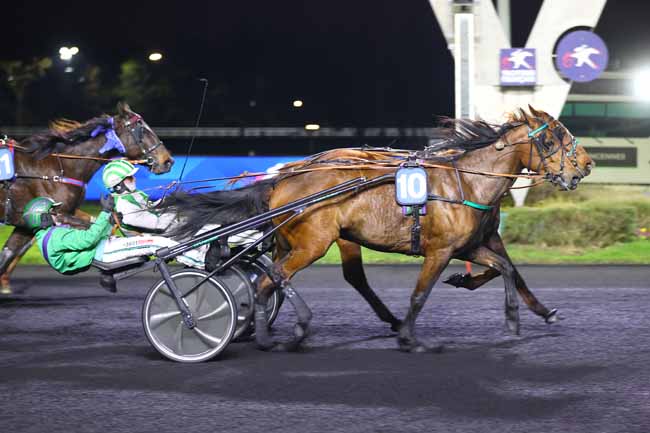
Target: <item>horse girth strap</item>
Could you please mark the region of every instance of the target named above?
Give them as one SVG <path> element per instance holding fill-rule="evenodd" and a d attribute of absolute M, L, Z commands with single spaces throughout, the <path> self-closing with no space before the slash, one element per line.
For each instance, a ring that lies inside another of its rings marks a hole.
<path fill-rule="evenodd" d="M 490 210 L 494 208 L 494 206 L 490 205 L 485 205 L 473 202 L 468 200 L 464 200 L 462 203 L 463 205 L 471 207 L 479 210 L 486 211 Z"/>
<path fill-rule="evenodd" d="M 410 255 L 421 255 L 421 235 L 422 227 L 420 221 L 420 215 L 424 215 L 427 213 L 421 213 L 420 206 L 412 206 L 411 211 L 413 222 L 411 229 L 411 240 Z M 428 201 L 441 201 L 454 204 L 460 204 L 482 211 L 489 211 L 495 207 L 491 205 L 485 205 L 466 200 L 460 201 L 451 199 L 447 199 L 436 195 L 429 195 L 427 198 Z"/>
<path fill-rule="evenodd" d="M 6 194 L 4 204 L 4 214 L 2 224 L 5 225 L 9 224 L 9 215 L 12 209 L 11 210 L 12 205 L 10 193 L 13 182 L 7 181 L 3 181 L 3 188 Z"/>
<path fill-rule="evenodd" d="M 413 224 L 411 228 L 411 255 L 421 255 L 421 234 L 420 211 L 420 206 L 413 206 Z"/>

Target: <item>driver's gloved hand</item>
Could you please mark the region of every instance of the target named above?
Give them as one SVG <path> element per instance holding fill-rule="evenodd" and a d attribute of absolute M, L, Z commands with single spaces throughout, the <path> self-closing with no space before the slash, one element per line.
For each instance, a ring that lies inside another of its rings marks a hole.
<path fill-rule="evenodd" d="M 123 217 L 122 213 L 118 212 L 112 212 L 110 216 L 109 220 L 112 225 L 119 224 L 121 224 Z"/>
<path fill-rule="evenodd" d="M 115 205 L 113 196 L 110 194 L 108 194 L 101 197 L 100 202 L 101 207 L 102 211 L 109 212 L 110 214 L 113 210 Z"/>

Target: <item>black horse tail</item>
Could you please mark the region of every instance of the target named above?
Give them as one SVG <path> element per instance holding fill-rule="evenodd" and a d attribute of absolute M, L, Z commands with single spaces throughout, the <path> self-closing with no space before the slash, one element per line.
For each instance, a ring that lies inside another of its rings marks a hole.
<path fill-rule="evenodd" d="M 276 182 L 273 178 L 256 182 L 240 189 L 217 191 L 199 194 L 190 194 L 184 191 L 177 191 L 167 196 L 155 209 L 161 213 L 170 212 L 176 212 L 182 222 L 169 233 L 172 237 L 183 237 L 192 235 L 208 224 L 217 224 L 224 226 L 236 223 L 268 211 L 268 206 L 270 193 Z"/>

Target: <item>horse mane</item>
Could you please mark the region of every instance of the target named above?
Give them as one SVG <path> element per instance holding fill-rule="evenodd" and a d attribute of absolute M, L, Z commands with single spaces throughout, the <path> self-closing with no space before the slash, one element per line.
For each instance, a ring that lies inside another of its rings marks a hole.
<path fill-rule="evenodd" d="M 89 120 L 83 124 L 72 120 L 64 119 L 60 119 L 50 122 L 48 130 L 44 132 L 33 135 L 24 139 L 20 143 L 26 153 L 31 154 L 35 159 L 39 160 L 44 158 L 53 153 L 59 153 L 67 148 L 89 140 L 94 129 L 99 126 L 111 127 L 109 115 L 103 115 Z"/>
<path fill-rule="evenodd" d="M 492 124 L 482 120 L 459 119 L 449 118 L 441 118 L 441 126 L 433 129 L 429 145 L 424 148 L 423 155 L 425 159 L 447 162 L 457 160 L 467 153 L 489 146 L 498 140 L 510 130 L 527 122 L 525 114 L 522 110 L 521 114 L 509 113 L 507 122 L 500 125 Z"/>
<path fill-rule="evenodd" d="M 49 130 L 59 133 L 66 133 L 79 128 L 83 125 L 82 123 L 72 120 L 64 118 L 60 118 L 52 121 L 49 124 Z"/>
<path fill-rule="evenodd" d="M 258 181 L 244 187 L 230 190 L 222 190 L 196 194 L 181 190 L 176 191 L 168 195 L 155 208 L 159 213 L 174 212 L 180 217 L 181 223 L 167 234 L 177 239 L 193 235 L 207 224 L 229 225 L 241 221 L 269 210 L 268 203 L 270 192 L 279 179 L 273 178 Z"/>

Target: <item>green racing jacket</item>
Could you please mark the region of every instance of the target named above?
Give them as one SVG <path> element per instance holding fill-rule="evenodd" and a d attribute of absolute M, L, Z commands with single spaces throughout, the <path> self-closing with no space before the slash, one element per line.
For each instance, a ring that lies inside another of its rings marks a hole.
<path fill-rule="evenodd" d="M 111 230 L 110 213 L 102 211 L 92 225 L 86 230 L 71 228 L 67 226 L 54 226 L 40 230 L 35 234 L 39 248 L 43 256 L 50 266 L 60 273 L 65 274 L 73 274 L 86 270 L 90 265 L 95 255 L 98 244 L 109 236 Z"/>

